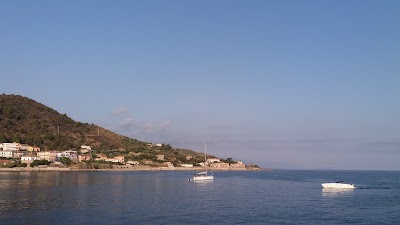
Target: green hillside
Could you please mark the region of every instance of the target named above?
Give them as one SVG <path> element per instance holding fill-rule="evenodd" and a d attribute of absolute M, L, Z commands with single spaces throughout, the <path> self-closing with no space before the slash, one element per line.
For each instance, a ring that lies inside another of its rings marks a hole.
<path fill-rule="evenodd" d="M 166 158 L 172 160 L 177 163 L 184 163 L 188 162 L 187 156 L 191 156 L 194 158 L 188 160 L 191 162 L 200 162 L 204 160 L 204 154 L 185 149 L 173 149 L 170 145 L 166 144 L 161 147 L 147 147 L 148 143 L 133 139 L 120 135 L 96 125 L 92 124 L 77 122 L 70 118 L 65 114 L 60 114 L 55 110 L 48 107 L 29 98 L 17 95 L 8 95 L 2 94 L 0 97 L 0 143 L 5 142 L 17 142 L 39 147 L 44 150 L 57 150 L 78 149 L 82 145 L 89 145 L 99 153 L 133 155 L 133 153 L 144 153 L 139 158 L 155 159 L 157 154 L 164 154 Z M 139 157 L 137 155 L 131 159 Z"/>

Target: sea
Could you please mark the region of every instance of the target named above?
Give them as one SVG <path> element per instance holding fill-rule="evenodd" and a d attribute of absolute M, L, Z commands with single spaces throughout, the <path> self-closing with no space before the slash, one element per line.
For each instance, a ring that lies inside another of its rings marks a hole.
<path fill-rule="evenodd" d="M 193 175 L 191 171 L 82 172 L 0 172 L 0 224 L 176 224 L 380 224 L 400 224 L 400 171 L 328 171 L 306 170 L 276 170 L 272 171 L 214 171 L 214 181 L 195 182 L 187 180 Z M 342 180 L 355 184 L 356 189 L 348 190 L 327 190 L 322 188 L 321 183 L 337 181 Z"/>

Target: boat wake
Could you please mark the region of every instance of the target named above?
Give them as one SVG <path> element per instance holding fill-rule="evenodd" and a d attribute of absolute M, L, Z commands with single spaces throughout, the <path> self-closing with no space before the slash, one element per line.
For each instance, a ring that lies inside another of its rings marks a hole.
<path fill-rule="evenodd" d="M 400 189 L 400 187 L 390 187 L 384 186 L 384 187 L 364 186 L 359 186 L 356 188 L 361 189 L 362 189 L 366 190 L 364 189 L 379 190 L 393 190 L 391 189 L 395 190 Z"/>

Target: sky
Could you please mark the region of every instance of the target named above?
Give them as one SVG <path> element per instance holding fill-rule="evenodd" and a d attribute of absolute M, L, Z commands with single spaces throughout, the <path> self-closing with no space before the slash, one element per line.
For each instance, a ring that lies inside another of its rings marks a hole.
<path fill-rule="evenodd" d="M 222 158 L 231 158 L 268 168 L 283 169 L 392 170 L 400 170 L 400 1 L 356 0 L 345 1 L 279 0 L 217 0 L 188 1 L 184 0 L 115 1 L 93 0 L 38 1 L 2 0 L 0 4 L 0 93 L 21 95 L 35 100 L 81 122 L 93 123 L 123 135 L 154 143 L 168 143 L 175 147 L 204 151 L 204 140 L 207 144 L 207 153 Z"/>

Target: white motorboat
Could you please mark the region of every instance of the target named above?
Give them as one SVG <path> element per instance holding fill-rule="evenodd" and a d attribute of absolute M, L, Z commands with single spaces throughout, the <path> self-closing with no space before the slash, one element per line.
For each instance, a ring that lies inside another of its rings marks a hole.
<path fill-rule="evenodd" d="M 338 182 L 330 183 L 322 183 L 322 187 L 324 188 L 328 188 L 343 189 L 353 189 L 355 188 L 354 184 L 349 184 L 345 183 L 342 181 L 336 181 Z"/>

